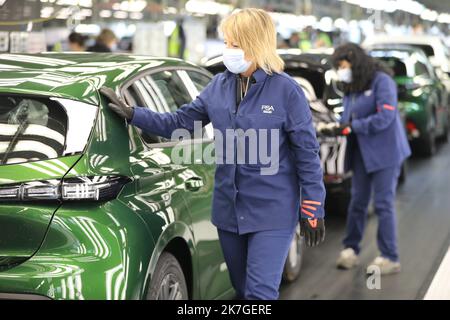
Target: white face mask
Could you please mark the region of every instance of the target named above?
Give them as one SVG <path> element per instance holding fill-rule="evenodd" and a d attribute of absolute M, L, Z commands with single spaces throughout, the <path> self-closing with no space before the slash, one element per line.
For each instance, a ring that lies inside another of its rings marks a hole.
<path fill-rule="evenodd" d="M 245 55 L 243 49 L 225 48 L 223 52 L 223 62 L 226 67 L 229 71 L 233 73 L 238 74 L 242 73 L 248 70 L 251 65 L 251 61 L 246 61 L 244 57 Z"/>
<path fill-rule="evenodd" d="M 345 83 L 351 83 L 352 81 L 352 72 L 351 68 L 342 68 L 344 69 L 339 69 L 338 68 L 337 73 L 339 80 Z"/>

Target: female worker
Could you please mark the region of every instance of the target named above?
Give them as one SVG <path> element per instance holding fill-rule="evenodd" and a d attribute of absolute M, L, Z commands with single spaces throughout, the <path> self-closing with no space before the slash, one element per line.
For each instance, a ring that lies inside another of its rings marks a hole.
<path fill-rule="evenodd" d="M 216 131 L 216 139 L 219 134 L 225 139 L 225 148 L 216 142 L 216 151 L 221 159 L 217 159 L 213 203 L 212 222 L 217 228 L 221 245 L 232 283 L 239 299 L 277 299 L 284 263 L 300 216 L 301 230 L 310 246 L 318 245 L 324 238 L 324 212 L 323 208 L 325 193 L 316 137 L 308 104 L 302 91 L 295 81 L 282 71 L 284 64 L 276 52 L 276 31 L 272 20 L 265 11 L 257 9 L 244 9 L 226 18 L 221 25 L 226 47 L 223 53 L 223 60 L 227 70 L 215 76 L 208 85 L 192 103 L 183 106 L 174 113 L 158 113 L 142 108 L 130 108 L 114 94 L 111 89 L 102 88 L 101 92 L 111 100 L 110 107 L 132 124 L 147 132 L 169 138 L 174 130 L 178 128 L 193 130 L 195 121 L 201 121 L 203 126 L 211 121 Z M 259 148 L 270 150 L 271 154 L 277 153 L 276 168 L 269 173 L 262 170 L 274 166 L 259 159 L 253 163 L 248 160 L 259 152 L 249 144 L 236 142 L 238 132 L 248 132 L 255 129 Z M 230 146 L 236 151 L 245 148 L 241 163 L 236 157 L 230 159 L 220 152 Z M 275 139 L 268 138 L 267 130 L 275 130 Z M 230 136 L 225 132 L 231 129 L 237 133 Z"/>
<path fill-rule="evenodd" d="M 346 160 L 347 169 L 351 169 L 353 173 L 350 205 L 348 211 L 346 233 L 343 243 L 345 248 L 341 253 L 337 261 L 337 266 L 348 270 L 358 264 L 359 244 L 362 238 L 367 215 L 367 210 L 373 188 L 375 209 L 378 219 L 377 243 L 381 254 L 371 264 L 379 267 L 382 275 L 401 271 L 397 246 L 396 221 L 394 203 L 398 178 L 403 161 L 411 154 L 404 128 L 402 124 L 397 106 L 397 95 L 396 84 L 389 75 L 390 70 L 384 68 L 381 64 L 365 53 L 363 49 L 356 44 L 348 43 L 337 48 L 332 57 L 332 62 L 337 70 L 338 76 L 343 85 L 344 93 L 344 111 L 338 131 L 348 137 Z"/>

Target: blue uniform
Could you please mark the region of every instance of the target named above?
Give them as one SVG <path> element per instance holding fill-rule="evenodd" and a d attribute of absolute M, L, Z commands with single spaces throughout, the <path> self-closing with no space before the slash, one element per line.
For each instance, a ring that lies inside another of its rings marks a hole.
<path fill-rule="evenodd" d="M 366 91 L 358 93 L 353 93 L 344 97 L 344 111 L 341 120 L 342 123 L 352 122 L 352 130 L 355 134 L 360 148 L 365 168 L 369 173 L 389 167 L 401 165 L 406 158 L 410 156 L 411 152 L 403 125 L 397 107 L 397 88 L 393 79 L 383 72 L 377 72 L 373 80 L 370 88 Z M 347 169 L 351 168 L 351 153 L 353 149 L 352 142 L 350 138 L 348 150 L 346 159 Z"/>
<path fill-rule="evenodd" d="M 262 175 L 260 169 L 271 166 L 258 158 L 256 163 L 239 164 L 236 159 L 231 163 L 226 158 L 226 150 L 216 143 L 216 151 L 220 160 L 216 166 L 212 213 L 212 223 L 221 231 L 232 233 L 246 243 L 248 237 L 263 231 L 276 230 L 283 234 L 288 230 L 289 237 L 278 237 L 279 247 L 274 237 L 259 237 L 260 245 L 276 246 L 278 251 L 282 246 L 283 252 L 275 252 L 260 267 L 267 271 L 259 273 L 263 281 L 269 284 L 271 291 L 259 298 L 277 298 L 273 293 L 278 291 L 279 279 L 276 275 L 286 256 L 289 246 L 284 244 L 291 238 L 299 219 L 300 200 L 307 205 L 308 210 L 302 210 L 302 216 L 322 218 L 324 214 L 325 189 L 323 182 L 323 172 L 320 165 L 319 148 L 309 106 L 303 92 L 297 83 L 285 73 L 266 74 L 261 68 L 253 74 L 255 81 L 251 86 L 239 106 L 236 105 L 236 76 L 229 71 L 216 75 L 194 101 L 182 107 L 173 113 L 157 113 L 145 108 L 135 108 L 132 124 L 150 133 L 169 138 L 176 128 L 194 129 L 194 121 L 202 121 L 203 125 L 212 122 L 214 129 L 220 131 L 225 139 L 231 139 L 234 150 L 238 149 L 236 135 L 231 136 L 225 131 L 232 129 L 270 129 L 277 129 L 279 133 L 275 141 L 262 138 L 260 130 L 257 132 L 258 146 L 268 149 L 267 154 L 273 154 L 272 145 L 276 142 L 278 146 L 278 169 L 275 175 Z M 233 274 L 238 271 L 246 275 L 246 269 L 236 268 L 227 253 L 237 249 L 234 241 L 228 241 L 222 237 L 221 242 L 232 280 L 238 276 Z M 254 265 L 253 255 L 248 255 L 243 252 L 233 251 L 249 266 Z M 246 160 L 251 156 L 249 149 L 244 151 Z"/>
<path fill-rule="evenodd" d="M 358 254 L 360 250 L 359 245 L 362 238 L 367 214 L 367 209 L 373 187 L 375 210 L 379 220 L 377 239 L 381 255 L 394 261 L 398 260 L 396 229 L 396 220 L 394 206 L 395 192 L 401 165 L 411 152 L 397 106 L 397 91 L 395 82 L 386 74 L 382 72 L 377 72 L 369 90 L 358 93 L 353 93 L 344 97 L 344 111 L 341 122 L 346 123 L 351 121 L 352 133 L 348 138 L 346 162 L 346 168 L 353 170 L 352 187 L 352 195 L 347 218 L 347 232 L 343 246 L 353 248 Z"/>
<path fill-rule="evenodd" d="M 263 231 L 241 235 L 219 229 L 218 230 L 219 239 L 223 250 L 224 256 L 230 275 L 231 282 L 236 291 L 236 299 L 259 300 L 274 300 L 278 298 L 279 294 L 278 292 L 284 266 L 290 245 L 294 235 L 294 230 L 290 229 L 272 230 Z"/>
<path fill-rule="evenodd" d="M 256 81 L 251 87 L 238 108 L 236 104 L 236 82 L 235 75 L 228 71 L 215 76 L 208 85 L 192 103 L 183 106 L 174 113 L 157 113 L 145 108 L 135 108 L 131 123 L 147 132 L 168 138 L 176 128 L 194 129 L 194 121 L 202 121 L 203 125 L 212 122 L 215 130 L 219 130 L 226 139 L 237 139 L 226 133 L 226 129 L 279 129 L 278 146 L 279 159 L 278 172 L 274 175 L 261 175 L 260 169 L 270 165 L 261 163 L 260 159 L 254 164 L 228 164 L 226 158 L 226 150 L 215 150 L 219 155 L 223 156 L 222 164 L 216 164 L 215 184 L 213 200 L 212 217 L 213 224 L 224 230 L 241 234 L 265 230 L 289 229 L 297 224 L 301 199 L 312 204 L 316 210 L 310 210 L 315 216 L 320 218 L 324 216 L 323 206 L 325 198 L 325 191 L 323 183 L 323 172 L 320 165 L 319 148 L 309 106 L 303 92 L 297 83 L 285 73 L 269 75 L 259 68 L 253 75 Z M 266 147 L 271 154 L 271 140 L 268 139 Z M 261 137 L 258 131 L 258 141 L 265 141 Z M 236 151 L 238 144 L 232 143 Z M 249 151 L 244 157 L 249 158 Z"/>

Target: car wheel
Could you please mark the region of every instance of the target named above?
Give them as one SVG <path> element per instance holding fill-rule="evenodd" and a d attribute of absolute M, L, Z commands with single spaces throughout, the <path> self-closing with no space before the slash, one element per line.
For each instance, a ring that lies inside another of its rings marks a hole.
<path fill-rule="evenodd" d="M 177 259 L 170 253 L 164 252 L 161 256 L 151 279 L 147 295 L 147 300 L 188 300 L 188 295 L 187 286 L 183 271 Z"/>
<path fill-rule="evenodd" d="M 436 152 L 436 139 L 434 131 L 432 130 L 427 133 L 423 138 L 421 142 L 421 152 L 424 156 L 429 157 L 433 156 Z"/>
<path fill-rule="evenodd" d="M 290 247 L 288 255 L 285 264 L 283 274 L 283 279 L 287 282 L 292 282 L 298 278 L 301 269 L 305 247 L 304 238 L 300 234 L 300 224 L 297 224 L 296 231 Z"/>

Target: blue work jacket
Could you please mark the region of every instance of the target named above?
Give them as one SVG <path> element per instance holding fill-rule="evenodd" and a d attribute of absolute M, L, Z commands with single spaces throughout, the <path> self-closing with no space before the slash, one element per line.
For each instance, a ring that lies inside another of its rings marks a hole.
<path fill-rule="evenodd" d="M 278 161 L 276 174 L 262 176 L 261 169 L 271 166 L 258 158 L 254 163 L 240 163 L 235 160 L 226 159 L 226 148 L 216 144 L 216 167 L 212 214 L 212 223 L 220 229 L 240 234 L 275 229 L 293 228 L 298 222 L 300 212 L 303 217 L 324 217 L 325 188 L 323 182 L 323 173 L 320 163 L 319 148 L 309 106 L 303 92 L 297 83 L 285 73 L 266 74 L 262 69 L 258 69 L 253 75 L 254 80 L 240 104 L 236 104 L 236 76 L 229 71 L 216 75 L 194 101 L 181 107 L 174 113 L 157 113 L 145 108 L 134 108 L 134 116 L 130 123 L 149 133 L 169 138 L 175 129 L 184 128 L 190 131 L 194 130 L 194 121 L 202 121 L 203 126 L 211 122 L 213 126 L 236 151 L 240 147 L 236 141 L 237 133 L 231 137 L 225 130 L 248 129 L 277 129 L 279 133 L 275 140 L 263 138 L 258 130 L 257 136 L 260 147 L 267 148 L 269 155 L 274 153 L 272 145 L 278 144 Z M 245 161 L 249 156 L 249 150 L 245 149 Z"/>
<path fill-rule="evenodd" d="M 351 122 L 351 127 L 357 139 L 357 146 L 351 142 L 347 145 L 346 168 L 349 171 L 352 167 L 351 160 L 355 147 L 359 146 L 366 171 L 370 173 L 384 168 L 401 165 L 404 160 L 410 156 L 411 152 L 406 135 L 404 126 L 402 123 L 398 109 L 396 84 L 390 76 L 383 72 L 376 72 L 373 80 L 369 89 L 363 92 L 349 94 L 345 96 L 343 101 L 344 111 L 341 120 L 342 123 L 346 123 Z"/>

